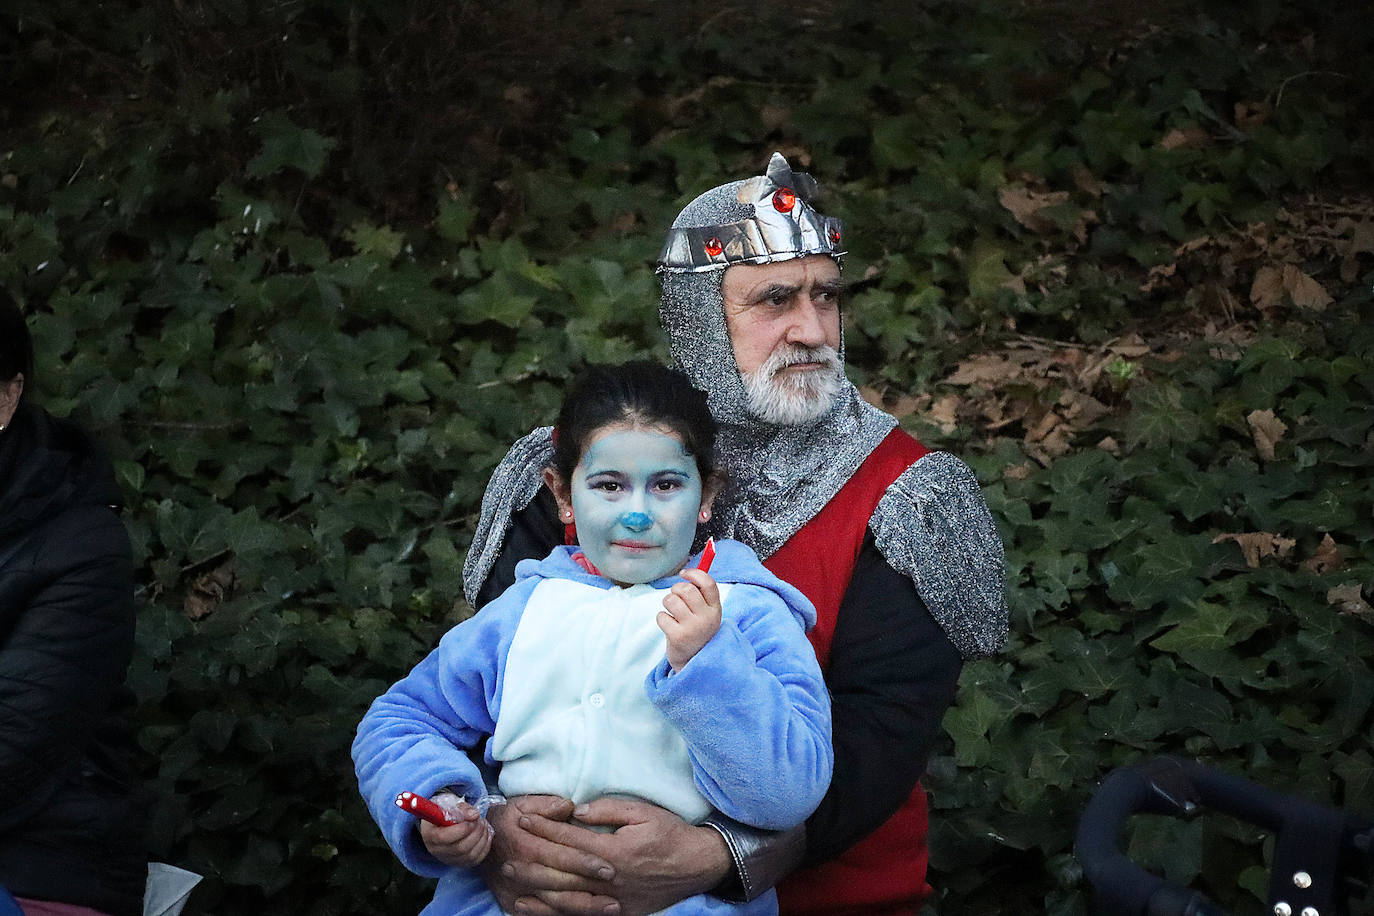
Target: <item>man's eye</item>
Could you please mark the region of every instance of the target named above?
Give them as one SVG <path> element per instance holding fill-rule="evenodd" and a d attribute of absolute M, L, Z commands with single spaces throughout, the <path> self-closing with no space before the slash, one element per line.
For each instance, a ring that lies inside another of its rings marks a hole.
<path fill-rule="evenodd" d="M 617 482 L 612 480 L 595 481 L 591 485 L 592 489 L 610 492 L 615 492 L 621 489 L 621 485 Z"/>

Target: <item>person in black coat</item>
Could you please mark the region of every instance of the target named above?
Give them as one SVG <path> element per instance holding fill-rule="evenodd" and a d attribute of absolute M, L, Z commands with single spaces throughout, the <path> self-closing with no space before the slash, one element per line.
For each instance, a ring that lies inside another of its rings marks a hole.
<path fill-rule="evenodd" d="M 133 795 L 131 695 L 123 683 L 134 645 L 133 573 L 130 540 L 117 513 L 121 500 L 110 463 L 75 424 L 54 418 L 24 397 L 25 382 L 32 379 L 32 345 L 23 316 L 11 298 L 0 289 L 0 901 L 7 890 L 26 912 L 141 914 L 147 867 Z"/>

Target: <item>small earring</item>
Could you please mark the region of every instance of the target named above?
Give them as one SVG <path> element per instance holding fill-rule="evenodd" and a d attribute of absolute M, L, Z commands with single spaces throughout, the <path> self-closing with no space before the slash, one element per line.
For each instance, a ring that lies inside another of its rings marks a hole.
<path fill-rule="evenodd" d="M 571 519 L 573 515 L 572 510 L 563 510 L 561 514 L 562 518 L 567 519 Z"/>
<path fill-rule="evenodd" d="M 700 520 L 703 523 L 709 520 L 710 516 L 710 511 L 706 509 L 702 509 L 699 514 Z"/>

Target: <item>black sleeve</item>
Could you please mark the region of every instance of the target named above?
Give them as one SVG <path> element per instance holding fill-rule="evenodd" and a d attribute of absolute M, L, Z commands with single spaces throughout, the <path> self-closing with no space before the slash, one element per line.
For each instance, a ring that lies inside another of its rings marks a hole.
<path fill-rule="evenodd" d="M 953 699 L 963 658 L 930 613 L 910 579 L 894 570 L 879 553 L 870 532 L 866 537 L 838 615 L 826 678 L 831 693 L 835 766 L 831 788 L 806 825 L 807 847 L 803 865 L 810 866 L 834 858 L 876 829 L 899 808 L 923 773 L 946 710 Z"/>
<path fill-rule="evenodd" d="M 564 543 L 564 527 L 558 520 L 557 506 L 552 494 L 546 487 L 541 487 L 531 503 L 512 517 L 512 525 L 505 538 L 495 564 L 478 591 L 475 609 L 479 609 L 497 597 L 515 582 L 515 567 L 520 561 L 528 558 L 541 559 L 547 556 L 555 547 Z"/>
<path fill-rule="evenodd" d="M 116 515 L 104 507 L 86 507 L 63 514 L 45 527 L 11 576 L 28 581 L 14 625 L 0 645 L 0 807 L 0 835 L 42 811 L 70 773 L 83 766 L 83 755 L 122 696 L 124 676 L 133 651 L 135 626 L 131 550 L 125 529 Z"/>

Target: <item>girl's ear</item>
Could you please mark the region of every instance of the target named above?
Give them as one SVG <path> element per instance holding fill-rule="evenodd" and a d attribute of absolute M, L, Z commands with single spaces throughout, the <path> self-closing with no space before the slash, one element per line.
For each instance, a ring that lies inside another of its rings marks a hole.
<path fill-rule="evenodd" d="M 559 518 L 562 523 L 567 524 L 573 522 L 573 511 L 570 486 L 554 469 L 545 467 L 543 471 L 543 479 L 545 484 L 552 493 L 559 508 Z"/>
<path fill-rule="evenodd" d="M 726 481 L 726 476 L 718 470 L 713 472 L 703 481 L 702 488 L 701 511 L 705 517 L 703 521 L 708 518 L 715 499 L 723 488 Z"/>

